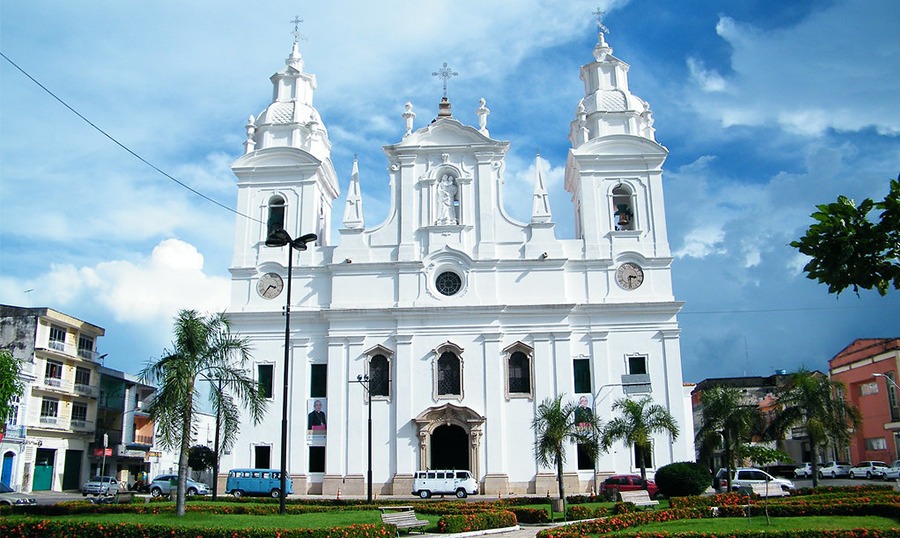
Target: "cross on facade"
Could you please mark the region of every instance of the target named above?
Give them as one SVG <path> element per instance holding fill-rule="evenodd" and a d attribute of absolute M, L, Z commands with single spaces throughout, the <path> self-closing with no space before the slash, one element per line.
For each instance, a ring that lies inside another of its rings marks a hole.
<path fill-rule="evenodd" d="M 443 79 L 443 98 L 447 98 L 447 83 L 450 78 L 459 75 L 450 68 L 449 69 L 447 62 L 444 62 L 442 68 L 437 71 L 432 73 L 432 75 Z"/>
<path fill-rule="evenodd" d="M 294 39 L 294 43 L 299 43 L 299 41 L 305 39 L 305 37 L 299 30 L 299 24 L 305 21 L 298 16 L 295 16 L 294 20 L 289 21 L 294 24 L 294 29 L 292 33 Z"/>
<path fill-rule="evenodd" d="M 598 8 L 592 13 L 597 17 L 597 25 L 600 31 L 600 32 L 608 34 L 611 32 L 609 30 L 602 22 L 603 17 L 606 13 Z"/>

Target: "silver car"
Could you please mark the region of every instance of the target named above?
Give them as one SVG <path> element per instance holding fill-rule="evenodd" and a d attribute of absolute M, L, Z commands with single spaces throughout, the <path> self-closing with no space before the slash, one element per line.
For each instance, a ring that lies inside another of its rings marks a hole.
<path fill-rule="evenodd" d="M 850 463 L 842 461 L 830 461 L 818 470 L 819 479 L 827 477 L 833 478 L 842 477 L 849 477 L 851 467 Z"/>
<path fill-rule="evenodd" d="M 170 474 L 168 475 L 159 475 L 153 480 L 149 487 L 150 492 L 152 497 L 158 497 L 162 495 L 168 495 L 177 488 L 178 475 Z M 188 496 L 199 495 L 207 495 L 209 492 L 209 487 L 205 484 L 197 482 L 188 477 L 186 481 L 185 491 Z"/>
<path fill-rule="evenodd" d="M 4 505 L 11 506 L 31 506 L 36 504 L 36 499 L 32 496 L 16 492 L 4 483 L 0 482 L 0 506 Z"/>
<path fill-rule="evenodd" d="M 882 475 L 883 480 L 900 480 L 900 460 L 896 460 L 886 469 Z"/>
<path fill-rule="evenodd" d="M 119 489 L 119 484 L 116 478 L 108 476 L 95 476 L 83 485 L 81 491 L 83 496 L 92 495 L 114 495 L 118 493 Z"/>

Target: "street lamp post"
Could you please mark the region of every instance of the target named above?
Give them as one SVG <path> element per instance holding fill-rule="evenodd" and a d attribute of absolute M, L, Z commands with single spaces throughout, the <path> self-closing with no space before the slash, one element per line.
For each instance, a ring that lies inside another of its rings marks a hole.
<path fill-rule="evenodd" d="M 271 233 L 264 242 L 267 247 L 279 247 L 288 246 L 288 266 L 285 313 L 284 359 L 283 372 L 281 444 L 280 495 L 280 504 L 279 513 L 283 515 L 286 511 L 287 448 L 288 436 L 289 357 L 290 331 L 290 317 L 293 249 L 303 251 L 307 249 L 307 243 L 317 240 L 316 234 L 307 234 L 293 240 L 288 233 L 281 228 Z"/>
<path fill-rule="evenodd" d="M 884 378 L 887 383 L 889 383 L 895 387 L 895 389 L 900 390 L 900 386 L 890 377 L 882 373 L 874 373 L 873 372 L 872 377 L 877 377 Z"/>
<path fill-rule="evenodd" d="M 372 485 L 373 481 L 372 464 L 372 396 L 370 390 L 370 380 L 368 375 L 357 375 L 356 380 L 351 382 L 359 383 L 365 391 L 368 398 L 368 404 L 367 445 L 368 449 L 367 456 L 368 460 L 367 473 L 367 503 L 372 504 Z"/>
<path fill-rule="evenodd" d="M 593 396 L 592 409 L 595 417 L 597 417 L 597 404 L 603 399 L 599 399 L 601 393 L 605 388 L 616 387 L 621 387 L 640 386 L 647 387 L 649 392 L 651 384 L 648 380 L 647 382 L 625 383 L 614 383 L 601 385 L 598 390 Z M 598 495 L 599 491 L 597 481 L 597 468 L 599 461 L 599 453 L 594 463 L 593 480 L 594 495 Z"/>

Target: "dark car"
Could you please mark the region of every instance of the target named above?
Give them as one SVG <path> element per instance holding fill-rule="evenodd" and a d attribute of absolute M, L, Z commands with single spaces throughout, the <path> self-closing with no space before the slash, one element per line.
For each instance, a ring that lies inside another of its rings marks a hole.
<path fill-rule="evenodd" d="M 634 491 L 646 489 L 648 493 L 651 498 L 655 498 L 658 494 L 658 487 L 653 480 L 646 480 L 646 488 L 644 481 L 639 475 L 624 474 L 610 476 L 601 483 L 600 488 L 600 495 L 611 500 L 617 500 L 617 494 L 621 491 Z"/>

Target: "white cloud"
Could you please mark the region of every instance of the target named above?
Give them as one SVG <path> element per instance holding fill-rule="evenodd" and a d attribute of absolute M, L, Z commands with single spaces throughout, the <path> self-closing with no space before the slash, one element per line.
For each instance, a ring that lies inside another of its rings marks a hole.
<path fill-rule="evenodd" d="M 701 60 L 689 56 L 687 63 L 692 80 L 705 92 L 721 92 L 726 90 L 726 83 L 724 79 L 718 72 L 706 68 Z"/>

